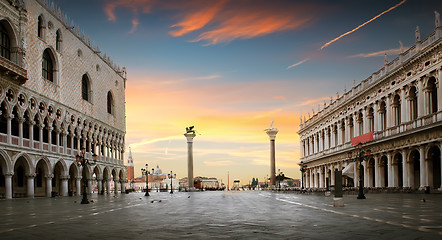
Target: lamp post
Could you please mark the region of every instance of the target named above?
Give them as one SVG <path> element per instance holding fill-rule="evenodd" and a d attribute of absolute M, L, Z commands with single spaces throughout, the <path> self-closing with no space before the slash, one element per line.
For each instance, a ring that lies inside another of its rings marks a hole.
<path fill-rule="evenodd" d="M 148 175 L 149 173 L 148 168 L 148 164 L 146 164 L 146 168 L 142 168 L 141 170 L 143 175 L 147 176 L 146 177 L 146 189 L 145 196 L 151 196 L 149 195 L 148 184 Z"/>
<path fill-rule="evenodd" d="M 171 171 L 168 175 L 168 176 L 171 180 L 171 185 L 170 183 L 171 189 L 170 194 L 173 194 L 173 192 L 172 179 L 175 178 L 173 177 L 177 175 L 172 173 L 174 172 Z"/>
<path fill-rule="evenodd" d="M 359 143 L 357 146 L 358 151 L 354 159 L 352 159 L 352 151 L 348 152 L 348 158 L 350 158 L 350 160 L 357 162 L 359 162 L 359 192 L 357 198 L 358 199 L 366 199 L 366 198 L 363 191 L 364 186 L 363 183 L 362 174 L 363 176 L 362 166 L 362 162 L 368 158 L 371 154 L 371 150 L 369 149 L 368 149 L 364 151 L 362 148 L 362 143 Z"/>
<path fill-rule="evenodd" d="M 300 170 L 302 174 L 302 189 L 304 189 L 304 173 L 306 172 L 307 166 L 306 165 L 302 165 L 300 168 Z"/>
<path fill-rule="evenodd" d="M 83 146 L 80 150 L 80 155 L 76 155 L 76 161 L 78 165 L 82 167 L 83 185 L 83 197 L 81 203 L 82 204 L 88 204 L 89 202 L 87 196 L 86 188 L 87 188 L 86 168 L 87 165 L 95 165 L 97 160 L 97 156 L 94 152 L 92 155 L 92 158 L 93 162 L 91 163 L 85 156 L 85 150 L 86 150 Z"/>

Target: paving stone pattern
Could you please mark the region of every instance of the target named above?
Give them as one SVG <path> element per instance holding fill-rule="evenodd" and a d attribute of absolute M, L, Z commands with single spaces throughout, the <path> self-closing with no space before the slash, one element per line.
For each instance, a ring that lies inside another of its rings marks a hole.
<path fill-rule="evenodd" d="M 369 194 L 365 200 L 358 200 L 355 195 L 344 195 L 345 207 L 335 209 L 332 205 L 332 197 L 326 197 L 322 194 L 302 194 L 253 191 L 249 192 L 227 192 L 159 193 L 153 192 L 150 197 L 145 197 L 143 193 L 136 193 L 116 195 L 92 195 L 93 203 L 81 206 L 81 197 L 67 197 L 0 200 L 0 239 L 219 239 L 402 239 L 442 239 L 442 194 Z"/>

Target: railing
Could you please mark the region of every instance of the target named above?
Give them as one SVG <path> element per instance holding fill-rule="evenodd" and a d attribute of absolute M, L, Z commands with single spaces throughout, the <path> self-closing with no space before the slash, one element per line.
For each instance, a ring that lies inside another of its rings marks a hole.
<path fill-rule="evenodd" d="M 19 137 L 13 136 L 11 136 L 11 141 L 13 145 L 19 145 Z"/>
<path fill-rule="evenodd" d="M 437 112 L 439 113 L 435 113 L 407 122 L 400 124 L 402 125 L 397 125 L 384 130 L 376 131 L 373 134 L 374 140 L 379 140 L 385 137 L 390 137 L 402 133 L 425 126 L 431 124 L 442 121 L 442 112 Z M 302 157 L 301 160 L 305 162 L 315 159 L 323 155 L 332 154 L 330 153 L 336 152 L 351 147 L 351 143 L 347 141 L 347 143 L 325 149 L 319 152 Z"/>
<path fill-rule="evenodd" d="M 50 151 L 53 153 L 64 154 L 64 146 L 51 145 L 51 147 L 50 148 L 48 143 L 41 143 L 38 141 L 33 140 L 33 149 L 40 150 L 40 144 L 42 144 L 43 151 Z M 99 155 L 97 159 L 98 159 L 98 161 L 116 164 L 122 165 L 123 164 L 123 160 L 117 159 L 115 159 L 111 157 L 107 157 L 103 155 Z M 78 150 L 77 149 L 67 148 L 66 154 L 69 155 L 74 156 L 78 154 Z M 7 134 L 1 133 L 0 134 L 0 143 L 7 143 L 8 138 Z M 30 139 L 24 138 L 23 139 L 23 147 L 30 148 L 31 148 L 31 143 Z M 16 145 L 18 146 L 20 141 L 19 137 L 15 136 L 11 136 L 12 145 Z M 86 156 L 88 159 L 92 159 L 92 153 L 88 152 L 87 151 Z"/>
<path fill-rule="evenodd" d="M 0 133 L 0 142 L 8 143 L 7 142 L 7 135 L 6 134 Z"/>

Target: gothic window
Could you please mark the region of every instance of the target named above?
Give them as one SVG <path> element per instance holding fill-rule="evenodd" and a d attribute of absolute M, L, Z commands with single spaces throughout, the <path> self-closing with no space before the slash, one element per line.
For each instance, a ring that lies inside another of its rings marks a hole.
<path fill-rule="evenodd" d="M 88 101 L 90 101 L 90 82 L 88 77 L 85 73 L 82 77 L 82 99 Z"/>
<path fill-rule="evenodd" d="M 56 50 L 60 52 L 61 50 L 61 48 L 62 38 L 60 29 L 58 29 L 56 33 Z"/>
<path fill-rule="evenodd" d="M 42 68 L 42 72 L 43 78 L 49 81 L 54 82 L 54 63 L 52 55 L 49 49 L 45 49 L 43 53 Z"/>
<path fill-rule="evenodd" d="M 11 58 L 10 53 L 11 49 L 11 43 L 10 39 L 9 34 L 6 29 L 2 22 L 1 24 L 0 22 L 0 35 L 1 40 L 0 45 L 0 50 L 1 56 L 5 58 L 10 60 Z"/>
<path fill-rule="evenodd" d="M 43 18 L 44 17 L 40 16 L 38 18 L 38 37 L 43 38 L 43 27 L 44 25 Z"/>
<path fill-rule="evenodd" d="M 112 94 L 109 90 L 108 92 L 107 95 L 107 111 L 109 114 L 113 114 L 114 113 L 114 109 L 112 108 L 114 108 L 113 104 L 114 106 L 114 102 Z"/>

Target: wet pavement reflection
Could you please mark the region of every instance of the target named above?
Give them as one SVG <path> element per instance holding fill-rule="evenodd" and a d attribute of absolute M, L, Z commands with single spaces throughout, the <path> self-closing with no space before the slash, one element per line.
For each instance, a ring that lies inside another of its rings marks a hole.
<path fill-rule="evenodd" d="M 332 198 L 319 194 L 278 193 L 262 191 L 239 192 L 183 192 L 171 194 L 166 192 L 152 193 L 150 197 L 145 197 L 143 193 L 136 193 L 116 195 L 91 195 L 92 204 L 80 205 L 81 197 L 69 197 L 0 200 L 0 239 L 95 239 L 209 239 L 352 239 L 356 237 L 360 239 L 437 239 L 442 237 L 442 194 L 369 194 L 365 200 L 357 200 L 355 195 L 344 195 L 345 206 L 341 208 L 334 208 Z"/>

